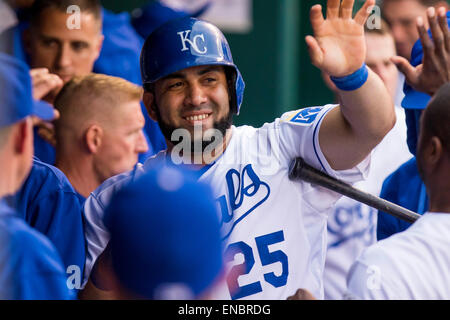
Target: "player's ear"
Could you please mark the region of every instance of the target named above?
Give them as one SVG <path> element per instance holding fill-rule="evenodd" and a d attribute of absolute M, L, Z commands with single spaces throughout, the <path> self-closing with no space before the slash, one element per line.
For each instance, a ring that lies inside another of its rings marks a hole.
<path fill-rule="evenodd" d="M 425 155 L 427 162 L 427 163 L 431 168 L 435 168 L 437 166 L 441 159 L 443 155 L 443 148 L 441 140 L 436 136 L 433 136 L 430 140 L 430 142 Z"/>
<path fill-rule="evenodd" d="M 96 51 L 96 61 L 100 55 L 103 44 L 104 39 L 104 35 L 103 34 L 98 36 Z"/>
<path fill-rule="evenodd" d="M 156 110 L 155 97 L 153 93 L 146 90 L 143 95 L 143 102 L 149 115 L 151 119 L 157 122 L 157 115 Z"/>
<path fill-rule="evenodd" d="M 104 134 L 103 129 L 99 126 L 95 124 L 89 127 L 86 132 L 85 137 L 85 144 L 89 152 L 93 154 L 97 153 L 102 143 L 103 135 Z"/>
<path fill-rule="evenodd" d="M 32 142 L 30 142 L 30 139 L 32 139 L 32 122 L 31 118 L 28 118 L 14 126 L 13 133 L 14 141 L 13 139 L 14 146 L 14 150 L 16 154 L 23 154 L 27 152 L 27 148 L 28 146 L 32 146 Z"/>

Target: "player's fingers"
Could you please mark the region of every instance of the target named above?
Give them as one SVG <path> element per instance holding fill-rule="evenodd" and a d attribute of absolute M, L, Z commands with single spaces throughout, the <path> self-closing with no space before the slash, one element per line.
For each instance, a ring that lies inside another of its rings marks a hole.
<path fill-rule="evenodd" d="M 47 68 L 38 68 L 34 69 L 31 69 L 30 71 L 30 75 L 32 82 L 33 85 L 38 82 L 42 80 L 44 78 L 49 74 L 49 72 Z"/>
<path fill-rule="evenodd" d="M 352 19 L 352 15 L 353 11 L 354 0 L 343 0 L 340 7 L 340 17 L 344 19 Z"/>
<path fill-rule="evenodd" d="M 364 4 L 356 14 L 354 19 L 356 23 L 361 24 L 359 25 L 364 25 L 368 18 L 372 12 L 373 7 L 375 4 L 375 0 L 367 0 Z"/>
<path fill-rule="evenodd" d="M 321 65 L 323 58 L 323 53 L 317 41 L 314 37 L 310 36 L 306 36 L 305 40 L 307 44 L 308 48 L 309 54 L 310 55 L 312 64 L 318 67 Z"/>
<path fill-rule="evenodd" d="M 48 74 L 49 72 L 50 71 L 46 68 L 32 68 L 34 69 L 30 69 L 30 75 L 31 77 L 41 74 L 45 73 Z"/>
<path fill-rule="evenodd" d="M 418 74 L 416 68 L 413 67 L 406 58 L 399 56 L 395 56 L 390 59 L 405 76 L 406 80 L 406 82 L 413 86 L 415 86 L 418 82 Z"/>
<path fill-rule="evenodd" d="M 56 146 L 56 142 L 55 133 L 53 128 L 45 127 L 41 126 L 40 128 L 39 126 L 38 132 L 39 136 L 49 143 L 53 146 Z"/>
<path fill-rule="evenodd" d="M 443 34 L 445 47 L 448 53 L 449 51 L 450 53 L 450 33 L 448 24 L 447 19 L 446 11 L 445 7 L 440 7 L 438 10 L 438 22 L 440 26 L 440 28 Z"/>
<path fill-rule="evenodd" d="M 439 69 L 437 61 L 435 54 L 435 47 L 427 32 L 425 28 L 424 22 L 422 17 L 417 17 L 417 27 L 419 34 L 420 39 L 423 49 L 423 63 L 424 67 L 428 69 L 430 68 Z"/>
<path fill-rule="evenodd" d="M 436 53 L 439 58 L 443 58 L 445 57 L 446 60 L 446 52 L 444 40 L 444 36 L 439 24 L 438 23 L 437 18 L 436 11 L 434 7 L 431 7 L 427 9 L 427 14 L 429 22 L 431 32 Z"/>
<path fill-rule="evenodd" d="M 323 23 L 324 22 L 324 18 L 322 13 L 322 9 L 321 5 L 315 5 L 311 8 L 310 13 L 310 20 L 311 24 L 314 34 L 316 34 L 316 33 L 319 28 Z"/>
<path fill-rule="evenodd" d="M 48 74 L 44 77 L 43 77 L 34 83 L 33 84 L 33 96 L 35 100 L 39 100 L 46 96 L 50 91 L 55 90 L 62 88 L 63 84 L 63 81 L 56 75 L 52 74 Z"/>
<path fill-rule="evenodd" d="M 328 0 L 327 3 L 327 13 L 326 17 L 327 19 L 331 19 L 338 18 L 339 14 L 340 0 Z"/>

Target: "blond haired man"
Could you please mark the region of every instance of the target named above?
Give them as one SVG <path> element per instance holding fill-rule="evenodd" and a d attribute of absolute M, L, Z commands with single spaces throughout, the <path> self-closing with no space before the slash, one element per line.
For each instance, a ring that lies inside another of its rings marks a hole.
<path fill-rule="evenodd" d="M 85 198 L 105 180 L 110 177 L 132 169 L 138 159 L 138 155 L 147 151 L 148 147 L 143 131 L 145 120 L 141 110 L 140 103 L 142 96 L 141 88 L 121 78 L 92 73 L 86 76 L 75 77 L 65 85 L 55 101 L 55 106 L 59 111 L 61 115 L 55 125 L 56 149 L 56 166 L 64 172 L 81 198 Z"/>

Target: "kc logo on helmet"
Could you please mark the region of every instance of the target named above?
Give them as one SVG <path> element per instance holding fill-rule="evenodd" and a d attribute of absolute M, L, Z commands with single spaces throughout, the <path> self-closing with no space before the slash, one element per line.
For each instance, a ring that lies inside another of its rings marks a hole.
<path fill-rule="evenodd" d="M 196 35 L 192 39 L 189 39 L 189 35 L 191 32 L 191 30 L 186 30 L 176 33 L 180 36 L 182 44 L 183 47 L 181 51 L 185 51 L 189 50 L 186 44 L 187 42 L 197 53 L 201 54 L 205 54 L 207 51 L 207 47 L 206 47 L 204 34 L 200 34 Z M 201 50 L 198 45 L 202 43 L 200 42 L 199 44 L 199 39 L 203 41 L 203 46 Z"/>

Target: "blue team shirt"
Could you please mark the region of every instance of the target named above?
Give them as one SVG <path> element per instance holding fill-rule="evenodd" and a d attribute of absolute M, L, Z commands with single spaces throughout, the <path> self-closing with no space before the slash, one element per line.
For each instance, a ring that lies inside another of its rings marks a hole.
<path fill-rule="evenodd" d="M 82 210 L 78 195 L 70 184 L 68 180 L 60 170 L 50 165 L 48 165 L 34 158 L 30 174 L 14 199 L 19 217 L 22 217 L 29 225 L 45 235 L 53 244 L 61 257 L 64 265 L 66 269 L 71 266 L 78 266 L 81 273 L 83 273 L 85 260 L 85 242 L 83 225 Z"/>
<path fill-rule="evenodd" d="M 385 199 L 422 215 L 428 210 L 428 198 L 426 194 L 426 190 L 417 168 L 416 158 L 412 158 L 401 166 L 395 171 L 385 180 L 380 194 L 381 198 Z M 377 239 L 382 240 L 394 234 L 405 230 L 411 226 L 411 223 L 406 222 L 384 212 L 378 211 L 377 234 Z"/>
<path fill-rule="evenodd" d="M 66 284 L 66 277 L 61 260 L 50 241 L 38 232 L 29 227 L 24 221 L 16 216 L 16 213 L 0 199 L 0 299 L 19 300 L 41 300 L 54 299 L 60 300 L 73 299 L 74 295 L 68 288 Z"/>

